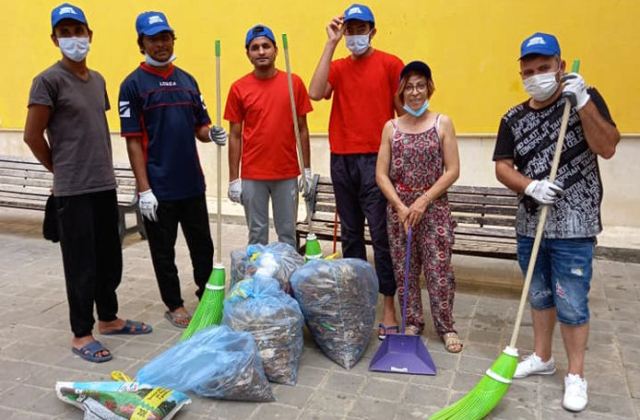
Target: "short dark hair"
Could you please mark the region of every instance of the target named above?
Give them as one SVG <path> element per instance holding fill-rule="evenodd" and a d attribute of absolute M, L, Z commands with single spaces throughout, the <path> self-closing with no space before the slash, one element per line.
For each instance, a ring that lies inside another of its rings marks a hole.
<path fill-rule="evenodd" d="M 143 41 L 144 36 L 148 36 L 149 35 L 139 34 L 137 39 L 137 43 L 139 47 L 141 53 L 144 54 L 144 50 Z M 174 41 L 177 39 L 174 32 L 170 31 L 163 31 L 170 33 Z"/>

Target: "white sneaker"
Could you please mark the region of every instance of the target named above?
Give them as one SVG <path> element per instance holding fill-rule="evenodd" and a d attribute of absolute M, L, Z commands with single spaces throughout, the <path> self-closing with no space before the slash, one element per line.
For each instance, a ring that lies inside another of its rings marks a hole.
<path fill-rule="evenodd" d="M 588 403 L 587 388 L 587 381 L 576 374 L 569 374 L 564 378 L 565 388 L 562 406 L 567 410 L 577 412 L 584 410 Z"/>
<path fill-rule="evenodd" d="M 556 371 L 555 362 L 552 356 L 547 362 L 543 362 L 540 357 L 533 353 L 528 356 L 522 361 L 518 363 L 516 371 L 513 377 L 519 379 L 527 377 L 531 375 L 553 375 Z"/>

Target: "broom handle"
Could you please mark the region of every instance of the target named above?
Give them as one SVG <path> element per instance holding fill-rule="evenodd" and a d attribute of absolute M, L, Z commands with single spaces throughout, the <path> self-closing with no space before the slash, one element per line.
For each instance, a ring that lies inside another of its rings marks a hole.
<path fill-rule="evenodd" d="M 216 262 L 222 264 L 221 230 L 222 220 L 222 212 L 221 208 L 222 196 L 222 146 L 218 144 L 217 149 L 217 231 L 216 235 L 217 239 L 216 246 Z M 222 122 L 221 109 L 221 68 L 220 64 L 221 56 L 221 51 L 220 40 L 215 40 L 216 74 L 216 125 L 221 126 Z"/>
<path fill-rule="evenodd" d="M 510 343 L 510 347 L 516 348 L 516 344 L 520 328 L 525 306 L 535 266 L 539 249 L 548 213 L 549 205 L 543 205 L 540 214 L 537 226 L 536 233 L 528 266 L 517 315 Z M 571 109 L 571 103 L 567 97 L 565 101 L 558 141 L 557 142 L 549 177 L 549 182 L 554 182 L 558 169 Z M 579 60 L 574 60 L 572 68 L 572 72 L 577 72 L 579 68 Z"/>
<path fill-rule="evenodd" d="M 405 265 L 403 285 L 404 289 L 403 297 L 402 314 L 402 329 L 401 334 L 404 335 L 406 326 L 406 310 L 409 290 L 408 292 L 409 285 L 408 278 L 409 274 L 411 253 L 412 231 L 412 227 L 410 226 L 407 233 L 407 239 L 405 261 Z"/>
<path fill-rule="evenodd" d="M 297 147 L 298 161 L 305 191 L 309 191 L 310 187 L 304 173 L 304 164 L 302 148 L 302 142 L 300 136 L 296 106 L 293 87 L 293 82 L 289 56 L 288 39 L 286 34 L 282 34 L 283 45 L 284 51 L 289 93 L 295 135 Z M 311 209 L 311 202 L 306 197 L 305 199 L 307 214 L 307 223 L 309 227 L 309 233 L 313 232 L 312 226 Z"/>

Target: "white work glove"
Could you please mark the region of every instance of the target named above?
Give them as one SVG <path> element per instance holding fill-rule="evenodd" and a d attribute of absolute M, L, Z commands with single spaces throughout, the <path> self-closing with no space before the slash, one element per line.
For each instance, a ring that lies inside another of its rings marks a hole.
<path fill-rule="evenodd" d="M 313 179 L 313 174 L 310 168 L 304 168 L 304 171 L 302 176 L 300 177 L 299 182 L 299 191 L 302 191 L 302 193 L 305 198 L 309 195 L 311 186 Z M 305 186 L 305 178 L 306 180 L 306 189 Z"/>
<path fill-rule="evenodd" d="M 214 125 L 209 130 L 208 136 L 211 141 L 220 146 L 225 146 L 227 138 L 227 134 L 223 127 Z"/>
<path fill-rule="evenodd" d="M 156 198 L 151 189 L 139 193 L 139 199 L 138 203 L 142 216 L 146 218 L 151 221 L 157 221 L 157 216 L 156 211 L 158 206 L 158 202 Z"/>
<path fill-rule="evenodd" d="M 540 204 L 544 205 L 553 204 L 558 197 L 563 193 L 563 189 L 557 185 L 546 180 L 533 180 L 526 188 L 524 192 L 527 195 L 531 197 Z"/>
<path fill-rule="evenodd" d="M 241 203 L 242 184 L 240 178 L 238 178 L 234 180 L 229 182 L 228 192 L 228 196 L 231 201 L 237 203 Z"/>
<path fill-rule="evenodd" d="M 563 92 L 562 96 L 568 98 L 572 105 L 578 111 L 584 107 L 589 100 L 590 96 L 587 91 L 585 82 L 582 76 L 577 73 L 568 73 L 562 77 L 561 81 L 564 83 Z"/>

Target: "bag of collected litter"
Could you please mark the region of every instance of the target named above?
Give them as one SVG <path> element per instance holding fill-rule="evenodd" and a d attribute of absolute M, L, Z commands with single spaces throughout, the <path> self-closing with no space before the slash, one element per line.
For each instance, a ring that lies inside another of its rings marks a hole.
<path fill-rule="evenodd" d="M 252 334 L 233 331 L 226 326 L 215 326 L 199 331 L 187 340 L 180 342 L 152 360 L 138 371 L 137 380 L 142 382 L 186 392 L 190 391 L 202 396 L 230 400 L 253 401 L 274 401 L 272 391 L 264 373 L 262 362 Z"/>
<path fill-rule="evenodd" d="M 294 247 L 286 243 L 275 242 L 267 245 L 258 245 L 260 244 L 249 245 L 243 253 L 242 250 L 235 250 L 231 252 L 231 285 L 241 280 L 252 277 L 255 274 L 276 279 L 279 283 L 282 289 L 287 293 L 291 293 L 290 278 L 293 272 L 305 263 L 304 258 L 298 253 Z"/>
<path fill-rule="evenodd" d="M 309 262 L 294 273 L 291 279 L 294 297 L 300 305 L 308 327 L 316 343 L 326 355 L 344 368 L 349 369 L 355 365 L 364 353 L 371 337 L 375 319 L 378 288 L 378 281 L 374 270 L 370 264 L 365 261 L 347 258 L 336 260 L 317 260 Z"/>
<path fill-rule="evenodd" d="M 303 316 L 298 303 L 281 289 L 279 284 L 275 279 L 256 275 L 251 279 L 245 279 L 235 284 L 224 304 L 223 324 L 237 331 L 244 331 L 252 334 L 258 347 L 267 378 L 272 382 L 290 385 L 296 385 L 298 366 L 303 347 Z"/>
<path fill-rule="evenodd" d="M 149 419 L 160 420 L 170 420 L 184 405 L 192 403 L 190 398 L 181 392 L 137 382 L 66 382 L 58 381 L 55 387 L 57 397 L 64 402 L 71 404 L 85 411 L 84 419 L 89 420 Z"/>

